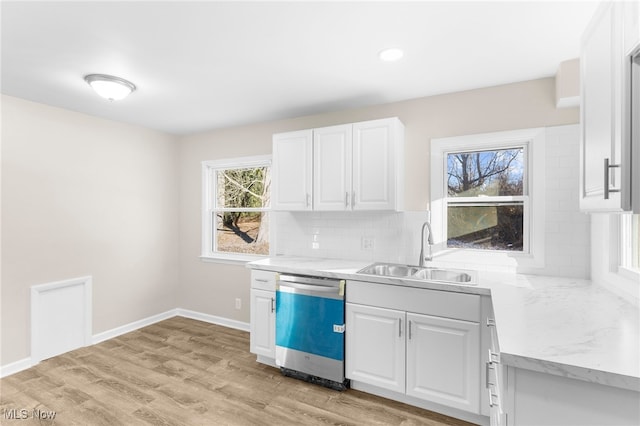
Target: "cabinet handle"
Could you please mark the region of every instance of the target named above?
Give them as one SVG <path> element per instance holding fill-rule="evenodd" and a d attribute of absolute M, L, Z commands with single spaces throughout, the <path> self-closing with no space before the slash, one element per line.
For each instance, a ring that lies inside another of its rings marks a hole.
<path fill-rule="evenodd" d="M 495 327 L 495 319 L 493 318 L 487 318 L 486 323 L 487 327 Z"/>
<path fill-rule="evenodd" d="M 345 192 L 345 207 L 348 207 L 349 205 L 349 193 L 347 192 Z"/>
<path fill-rule="evenodd" d="M 493 397 L 497 396 L 498 395 L 494 395 L 491 389 L 488 389 L 489 399 L 489 405 L 492 409 L 494 407 L 499 407 L 499 404 L 498 404 L 493 401 Z"/>
<path fill-rule="evenodd" d="M 412 338 L 412 321 L 409 321 L 408 324 L 408 339 L 411 340 Z"/>
<path fill-rule="evenodd" d="M 495 386 L 495 383 L 490 382 L 490 370 L 494 368 L 492 363 L 491 362 L 487 362 L 486 364 L 485 362 L 485 381 L 486 387 L 488 390 L 491 386 Z"/>
<path fill-rule="evenodd" d="M 399 321 L 399 333 L 398 337 L 401 337 L 402 335 L 402 319 L 397 320 Z"/>
<path fill-rule="evenodd" d="M 275 301 L 273 297 L 271 299 L 271 312 L 273 313 L 275 310 Z"/>
<path fill-rule="evenodd" d="M 255 278 L 254 280 L 258 282 L 260 282 L 267 283 L 268 281 L 267 279 Z"/>
<path fill-rule="evenodd" d="M 488 349 L 488 355 L 489 363 L 496 364 L 500 364 L 500 356 L 498 353 L 494 353 L 490 350 L 492 349 Z"/>
<path fill-rule="evenodd" d="M 604 200 L 609 199 L 609 193 L 616 192 L 620 192 L 620 189 L 609 188 L 610 182 L 610 170 L 608 169 L 615 168 L 620 168 L 620 164 L 610 164 L 610 159 L 605 157 L 604 162 Z"/>

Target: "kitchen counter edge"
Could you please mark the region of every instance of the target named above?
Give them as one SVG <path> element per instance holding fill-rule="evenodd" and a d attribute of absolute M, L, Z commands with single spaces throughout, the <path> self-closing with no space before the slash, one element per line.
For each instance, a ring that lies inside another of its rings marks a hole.
<path fill-rule="evenodd" d="M 598 324 L 588 323 L 583 330 L 576 330 L 566 324 L 576 325 L 573 318 L 565 318 L 576 314 L 562 307 L 562 299 L 572 300 L 571 292 L 580 292 L 581 297 L 589 302 L 594 297 L 606 298 L 607 305 L 625 304 L 625 329 L 635 326 L 636 330 L 627 331 L 627 336 L 637 339 L 640 334 L 637 306 L 623 300 L 588 280 L 582 279 L 502 273 L 479 272 L 479 284 L 472 286 L 357 274 L 357 271 L 367 266 L 373 262 L 320 258 L 278 256 L 247 263 L 246 267 L 251 269 L 367 282 L 491 296 L 497 329 L 501 360 L 504 365 L 640 392 L 640 368 L 634 360 L 640 359 L 640 344 L 621 342 L 631 353 L 625 354 L 626 364 L 612 363 L 611 353 L 598 353 L 591 357 L 586 346 L 582 352 L 569 347 L 572 343 L 565 343 L 567 354 L 558 354 L 563 350 L 553 338 L 563 338 L 562 330 L 580 335 L 579 339 L 593 339 L 601 335 L 602 329 L 611 328 L 611 324 L 602 327 Z M 536 343 L 536 348 L 527 347 L 528 335 L 536 333 L 540 335 L 530 336 Z M 550 342 L 544 343 L 540 340 L 546 336 Z M 618 312 L 621 306 L 611 306 Z M 554 330 L 550 334 L 544 330 Z"/>

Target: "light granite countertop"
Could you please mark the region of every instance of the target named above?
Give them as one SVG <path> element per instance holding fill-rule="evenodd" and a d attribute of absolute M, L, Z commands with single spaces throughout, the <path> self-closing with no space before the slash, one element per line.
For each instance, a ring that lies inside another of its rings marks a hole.
<path fill-rule="evenodd" d="M 484 272 L 478 272 L 478 286 L 460 285 L 360 275 L 355 273 L 371 262 L 281 256 L 248 263 L 247 267 L 254 269 L 364 281 L 375 283 L 410 286 L 491 296 L 493 306 L 502 364 L 631 390 L 640 392 L 640 320 L 639 307 L 589 280 L 567 278 Z"/>

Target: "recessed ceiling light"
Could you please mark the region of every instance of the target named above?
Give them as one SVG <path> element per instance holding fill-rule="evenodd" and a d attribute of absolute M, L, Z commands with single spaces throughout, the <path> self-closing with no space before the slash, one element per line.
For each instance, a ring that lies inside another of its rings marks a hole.
<path fill-rule="evenodd" d="M 94 90 L 99 96 L 111 101 L 123 99 L 135 90 L 136 90 L 136 86 L 132 83 L 124 79 L 113 76 L 101 74 L 91 74 L 84 77 L 84 79 Z"/>
<path fill-rule="evenodd" d="M 402 50 L 398 48 L 389 48 L 383 50 L 379 52 L 379 56 L 380 60 L 387 62 L 391 62 L 396 61 L 402 58 L 404 54 Z"/>

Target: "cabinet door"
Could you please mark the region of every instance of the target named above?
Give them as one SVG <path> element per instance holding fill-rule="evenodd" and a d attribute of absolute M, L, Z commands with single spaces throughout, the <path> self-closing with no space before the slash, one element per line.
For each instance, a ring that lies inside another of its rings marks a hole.
<path fill-rule="evenodd" d="M 400 311 L 346 303 L 345 370 L 346 377 L 352 380 L 366 383 L 401 393 L 405 393 L 405 313 Z"/>
<path fill-rule="evenodd" d="M 479 324 L 465 321 L 407 313 L 408 328 L 407 333 L 407 395 L 475 413 L 479 413 L 480 372 Z"/>
<path fill-rule="evenodd" d="M 352 149 L 352 125 L 344 125 L 327 127 L 314 130 L 313 138 L 314 186 L 314 210 L 329 210 L 338 211 L 351 209 L 351 171 Z"/>
<path fill-rule="evenodd" d="M 251 307 L 250 330 L 250 351 L 255 354 L 275 359 L 275 292 L 262 290 L 251 289 Z"/>
<path fill-rule="evenodd" d="M 629 190 L 622 182 L 623 167 L 616 167 L 605 169 L 605 158 L 612 165 L 621 165 L 622 157 L 622 108 L 623 104 L 621 96 L 622 84 L 622 66 L 623 62 L 619 3 L 604 3 L 598 10 L 583 36 L 581 58 L 581 80 L 582 84 L 581 105 L 581 128 L 582 132 L 581 151 L 580 203 L 582 211 L 619 211 L 630 208 L 625 204 L 626 196 L 620 192 L 607 192 L 607 188 Z"/>
<path fill-rule="evenodd" d="M 312 210 L 312 130 L 301 131 L 276 134 L 273 137 L 272 196 L 272 206 L 274 210 Z"/>
<path fill-rule="evenodd" d="M 403 195 L 396 191 L 403 191 L 402 185 L 398 185 L 403 179 L 404 170 L 399 170 L 403 154 L 402 146 L 403 132 L 401 122 L 396 118 L 392 118 L 356 123 L 353 126 L 353 210 L 401 210 L 399 199 Z"/>

